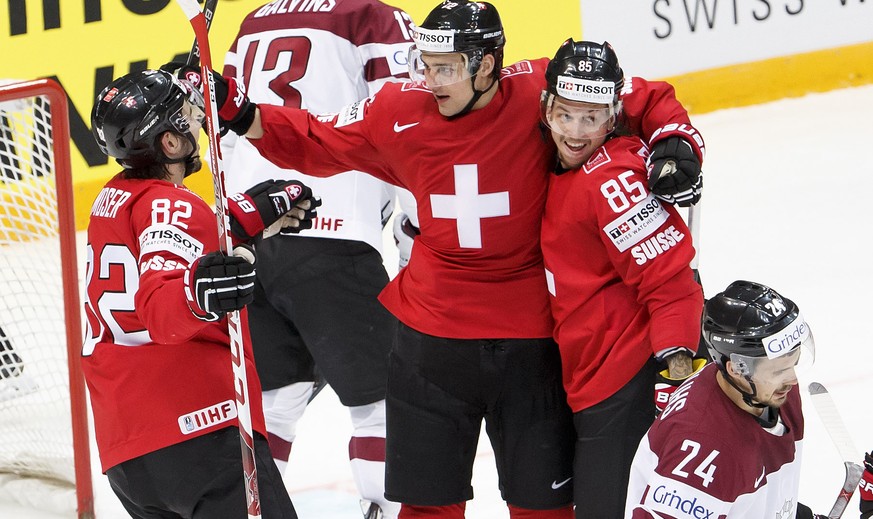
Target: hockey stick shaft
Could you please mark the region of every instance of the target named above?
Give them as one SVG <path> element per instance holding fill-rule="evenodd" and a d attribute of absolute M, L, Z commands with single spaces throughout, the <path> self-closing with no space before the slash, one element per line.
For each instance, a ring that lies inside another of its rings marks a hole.
<path fill-rule="evenodd" d="M 688 226 L 690 231 L 695 254 L 690 263 L 690 265 L 694 273 L 695 279 L 698 283 L 702 285 L 699 273 L 699 262 L 701 246 L 700 239 L 700 210 L 701 200 L 688 208 Z"/>
<path fill-rule="evenodd" d="M 225 184 L 225 176 L 221 159 L 218 125 L 219 121 L 215 95 L 215 85 L 211 74 L 212 64 L 208 36 L 207 19 L 195 0 L 176 0 L 188 19 L 195 33 L 200 55 L 201 74 L 206 95 L 204 95 L 207 133 L 209 141 L 209 158 L 213 179 L 220 250 L 228 254 L 232 253 L 232 244 L 229 230 L 229 217 Z M 242 321 L 244 317 L 238 310 L 227 314 L 234 377 L 237 414 L 241 443 L 241 451 L 247 502 L 247 511 L 249 519 L 261 517 L 257 478 L 257 471 L 254 454 L 254 444 L 245 360 Z"/>
<path fill-rule="evenodd" d="M 211 25 L 217 6 L 218 0 L 206 0 L 202 11 L 206 21 L 206 27 L 207 33 Z M 200 54 L 199 45 L 197 39 L 195 38 L 185 64 L 192 65 L 198 65 L 200 61 Z"/>
<path fill-rule="evenodd" d="M 809 391 L 812 402 L 827 432 L 838 451 L 844 463 L 845 469 L 845 480 L 831 511 L 827 514 L 828 519 L 837 519 L 841 518 L 855 490 L 858 486 L 863 474 L 863 467 L 854 460 L 861 459 L 830 394 L 822 384 L 814 382 L 809 385 Z"/>

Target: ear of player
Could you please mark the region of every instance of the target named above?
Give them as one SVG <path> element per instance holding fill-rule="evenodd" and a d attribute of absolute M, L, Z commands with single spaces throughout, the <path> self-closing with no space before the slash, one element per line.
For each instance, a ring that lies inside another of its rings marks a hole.
<path fill-rule="evenodd" d="M 225 134 L 229 130 L 239 135 L 244 135 L 250 127 L 254 119 L 257 105 L 251 102 L 245 93 L 244 86 L 231 77 L 225 77 L 211 69 L 210 71 L 215 87 L 216 104 L 218 108 L 218 112 L 221 134 Z M 172 73 L 181 79 L 187 80 L 193 84 L 199 86 L 202 92 L 204 82 L 201 77 L 201 68 L 179 62 L 171 62 L 161 65 L 161 69 Z M 203 92 L 204 97 L 209 94 Z"/>
<path fill-rule="evenodd" d="M 700 200 L 703 184 L 701 172 L 701 164 L 690 143 L 680 136 L 670 136 L 653 144 L 647 164 L 649 187 L 653 194 L 669 203 L 685 207 L 695 204 Z"/>
<path fill-rule="evenodd" d="M 191 264 L 184 277 L 185 292 L 189 308 L 197 318 L 206 321 L 216 321 L 229 312 L 241 309 L 253 300 L 255 273 L 255 251 L 250 245 L 238 245 L 230 256 L 218 251 L 213 252 L 200 257 Z"/>
<path fill-rule="evenodd" d="M 869 453 L 866 453 L 864 463 L 865 470 L 859 485 L 860 497 L 860 519 L 870 519 L 873 515 L 873 450 Z"/>
<path fill-rule="evenodd" d="M 317 214 L 316 210 L 322 203 L 320 199 L 314 196 L 310 188 L 297 180 L 286 181 L 270 179 L 257 184 L 244 193 L 239 193 L 228 197 L 228 208 L 231 219 L 231 232 L 236 241 L 249 241 L 263 231 L 263 238 L 268 238 L 280 232 L 296 233 L 312 227 L 312 220 Z"/>

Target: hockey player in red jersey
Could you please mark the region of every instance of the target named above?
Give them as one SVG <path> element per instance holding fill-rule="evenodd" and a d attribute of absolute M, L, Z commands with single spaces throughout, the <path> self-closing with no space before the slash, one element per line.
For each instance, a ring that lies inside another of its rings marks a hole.
<path fill-rule="evenodd" d="M 248 309 L 255 360 L 264 391 L 264 411 L 272 454 L 282 472 L 287 465 L 298 422 L 313 394 L 316 370 L 333 389 L 342 404 L 348 407 L 353 429 L 348 447 L 352 472 L 368 518 L 396 518 L 400 506 L 384 498 L 385 434 L 385 399 L 388 357 L 397 321 L 376 298 L 390 280 L 382 261 L 382 226 L 394 209 L 395 187 L 360 171 L 350 171 L 328 178 L 317 178 L 279 167 L 264 159 L 246 139 L 229 133 L 221 140 L 229 190 L 242 191 L 266 178 L 298 179 L 306 183 L 325 201 L 312 228 L 296 234 L 283 234 L 258 244 L 258 264 L 255 299 Z M 316 10 L 284 7 L 276 0 L 253 10 L 243 21 L 226 58 L 224 72 L 246 86 L 246 93 L 253 102 L 301 108 L 320 114 L 339 112 L 344 106 L 375 93 L 387 81 L 407 77 L 406 59 L 411 41 L 410 18 L 406 13 L 376 0 L 344 0 Z M 306 268 L 287 269 L 289 262 Z"/>
<path fill-rule="evenodd" d="M 713 359 L 712 363 L 688 379 L 673 395 L 668 404 L 641 442 L 631 469 L 625 518 L 668 518 L 679 519 L 703 517 L 749 518 L 778 517 L 811 519 L 813 515 L 809 508 L 797 502 L 804 426 L 795 368 L 800 361 L 807 365 L 814 356 L 814 340 L 809 326 L 796 304 L 765 285 L 747 281 L 736 281 L 705 303 L 703 314 L 703 338 Z"/>
<path fill-rule="evenodd" d="M 215 214 L 201 198 L 184 187 L 182 179 L 201 168 L 197 138 L 204 119 L 201 93 L 166 72 L 149 70 L 126 75 L 110 83 L 97 99 L 92 112 L 92 130 L 101 149 L 125 168 L 107 183 L 92 206 L 88 231 L 85 312 L 88 320 L 81 360 L 89 392 L 101 465 L 115 494 L 132 517 L 169 517 L 207 519 L 248 517 L 237 421 L 226 312 L 240 309 L 253 298 L 254 256 L 249 248 L 229 256 L 219 252 Z M 234 227 L 254 234 L 275 225 L 299 228 L 313 202 L 305 185 L 266 182 L 250 193 L 233 197 Z M 258 382 L 249 350 L 245 350 L 261 508 L 265 517 L 292 518 L 298 517 L 268 450 Z M 243 340 L 248 341 L 248 330 L 243 323 Z"/>
<path fill-rule="evenodd" d="M 536 517 L 545 519 L 572 517 L 572 418 L 562 385 L 559 353 L 554 340 L 539 238 L 548 179 L 546 169 L 555 149 L 540 133 L 538 98 L 544 87 L 545 58 L 502 67 L 504 33 L 497 10 L 487 2 L 447 1 L 434 8 L 415 33 L 415 45 L 410 57 L 411 73 L 421 72 L 424 81 L 385 85 L 375 96 L 352 104 L 335 116 L 321 117 L 293 108 L 257 105 L 248 101 L 232 79 L 218 77 L 223 127 L 246 136 L 265 157 L 281 167 L 294 168 L 316 176 L 328 176 L 354 168 L 410 190 L 416 199 L 421 229 L 408 264 L 380 295 L 381 302 L 401 321 L 390 357 L 387 400 L 386 497 L 403 504 L 399 517 L 463 518 L 466 501 L 472 498 L 471 473 L 483 418 L 495 453 L 501 489 L 513 518 Z M 702 157 L 702 141 L 689 125 L 687 113 L 674 98 L 672 89 L 635 90 L 627 99 L 630 128 L 649 139 L 688 138 L 698 160 Z"/>
<path fill-rule="evenodd" d="M 638 136 L 631 136 L 623 127 L 624 113 L 622 99 L 638 88 L 653 88 L 639 77 L 625 78 L 610 44 L 568 40 L 561 46 L 546 70 L 547 89 L 542 92 L 541 117 L 557 147 L 557 162 L 550 180 L 541 234 L 541 241 L 555 327 L 553 335 L 561 350 L 564 386 L 574 415 L 576 438 L 573 485 L 576 517 L 621 517 L 624 509 L 629 468 L 638 443 L 655 418 L 654 389 L 658 360 L 667 363 L 672 378 L 685 378 L 692 372 L 692 357 L 697 349 L 703 294 L 689 265 L 694 253 L 690 233 L 676 209 L 655 197 L 646 186 L 648 149 Z"/>

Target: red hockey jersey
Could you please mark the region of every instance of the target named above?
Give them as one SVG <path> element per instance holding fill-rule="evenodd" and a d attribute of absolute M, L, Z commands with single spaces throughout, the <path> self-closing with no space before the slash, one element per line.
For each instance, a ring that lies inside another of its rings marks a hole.
<path fill-rule="evenodd" d="M 234 381 L 226 320 L 207 322 L 196 319 L 188 308 L 184 293 L 183 276 L 192 260 L 219 248 L 215 214 L 201 198 L 184 187 L 160 180 L 124 180 L 119 174 L 108 182 L 92 205 L 88 233 L 85 311 L 87 322 L 82 364 L 92 403 L 97 444 L 103 471 L 125 461 L 215 430 L 237 424 Z M 266 435 L 261 402 L 261 392 L 249 346 L 246 350 L 249 398 L 254 429 Z M 246 341 L 249 333 L 244 323 L 243 335 Z"/>
<path fill-rule="evenodd" d="M 694 253 L 689 230 L 675 208 L 658 200 L 648 191 L 645 160 L 649 152 L 638 137 L 619 137 L 606 141 L 580 169 L 551 176 L 542 228 L 542 247 L 555 325 L 554 337 L 560 348 L 563 366 L 563 376 L 570 406 L 575 413 L 603 401 L 628 383 L 654 353 L 678 346 L 697 351 L 703 295 L 689 266 Z"/>
<path fill-rule="evenodd" d="M 795 518 L 797 508 L 802 445 L 804 427 L 799 390 L 795 385 L 779 412 L 780 424 L 766 430 L 755 417 L 737 407 L 721 390 L 716 379 L 717 367 L 711 363 L 676 390 L 666 408 L 641 441 L 631 469 L 625 519 L 659 518 L 668 519 L 688 519 L 705 517 L 738 519 L 755 518 Z"/>
<path fill-rule="evenodd" d="M 486 107 L 449 120 L 440 114 L 431 92 L 420 83 L 386 84 L 375 96 L 344 108 L 339 115 L 320 119 L 304 111 L 260 105 L 264 137 L 251 141 L 264 156 L 281 167 L 294 168 L 315 176 L 328 176 L 353 168 L 409 190 L 416 198 L 421 231 L 409 263 L 385 289 L 379 299 L 399 320 L 422 333 L 449 338 L 531 338 L 551 336 L 552 324 L 539 243 L 540 230 L 553 147 L 539 132 L 539 95 L 545 87 L 544 71 L 548 60 L 522 61 L 503 70 L 497 93 Z M 655 134 L 660 138 L 690 128 L 686 112 L 675 99 L 670 85 L 642 83 L 625 101 L 635 129 L 647 136 Z"/>

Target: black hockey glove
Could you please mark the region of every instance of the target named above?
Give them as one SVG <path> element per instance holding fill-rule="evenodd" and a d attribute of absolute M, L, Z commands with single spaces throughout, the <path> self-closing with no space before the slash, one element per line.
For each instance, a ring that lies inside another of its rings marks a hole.
<path fill-rule="evenodd" d="M 859 485 L 860 495 L 860 501 L 859 506 L 861 515 L 860 516 L 861 519 L 868 519 L 873 517 L 873 450 L 869 453 L 866 453 L 864 462 L 865 470 Z"/>
<path fill-rule="evenodd" d="M 703 369 L 707 360 L 702 358 L 692 359 L 688 357 L 691 362 L 691 372 L 680 375 L 672 374 L 669 369 L 663 369 L 656 374 L 654 396 L 655 400 L 656 414 L 660 415 L 667 405 L 670 397 L 681 384 L 685 382 L 689 377 Z"/>
<path fill-rule="evenodd" d="M 316 210 L 321 204 L 321 200 L 313 196 L 311 189 L 299 181 L 267 180 L 252 187 L 244 193 L 238 193 L 228 197 L 228 207 L 231 219 L 231 232 L 238 241 L 248 241 L 263 231 L 263 238 L 268 238 L 280 232 L 296 233 L 312 227 L 312 220 L 317 214 Z"/>
<path fill-rule="evenodd" d="M 255 273 L 255 260 L 254 249 L 246 245 L 242 245 L 235 248 L 231 257 L 217 251 L 201 256 L 190 265 L 184 276 L 185 292 L 189 308 L 197 318 L 206 321 L 217 321 L 228 312 L 241 309 L 253 300 Z"/>
<path fill-rule="evenodd" d="M 420 231 L 410 220 L 407 214 L 400 212 L 395 216 L 393 227 L 394 240 L 399 252 L 399 268 L 403 268 L 408 264 L 415 237 L 419 235 Z"/>
<path fill-rule="evenodd" d="M 245 93 L 244 87 L 233 78 L 224 76 L 210 69 L 215 87 L 216 104 L 218 108 L 219 121 L 222 135 L 229 130 L 239 135 L 245 135 L 254 120 L 257 105 L 251 102 Z M 201 68 L 178 62 L 171 62 L 159 67 L 163 70 L 170 72 L 179 78 L 187 80 L 199 88 L 204 96 L 208 95 L 205 91 L 201 75 Z"/>
<path fill-rule="evenodd" d="M 670 136 L 656 143 L 652 147 L 647 164 L 648 170 L 648 182 L 651 192 L 664 201 L 684 207 L 696 204 L 701 197 L 702 185 L 701 164 L 690 143 L 682 137 L 676 136 Z"/>

